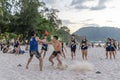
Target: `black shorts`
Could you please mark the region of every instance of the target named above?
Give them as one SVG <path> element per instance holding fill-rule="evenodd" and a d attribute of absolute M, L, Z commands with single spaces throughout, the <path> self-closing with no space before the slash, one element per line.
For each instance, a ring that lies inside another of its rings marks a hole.
<path fill-rule="evenodd" d="M 106 51 L 110 51 L 110 47 L 106 47 Z"/>
<path fill-rule="evenodd" d="M 37 51 L 30 51 L 30 57 L 33 57 L 34 54 L 36 57 L 36 58 L 40 58 L 41 56 L 41 54 Z"/>
<path fill-rule="evenodd" d="M 47 51 L 48 49 L 49 48 L 45 47 L 42 46 L 41 50 Z"/>
<path fill-rule="evenodd" d="M 111 46 L 110 51 L 115 51 L 115 49 L 116 48 L 112 47 Z"/>
<path fill-rule="evenodd" d="M 82 45 L 81 50 L 87 50 L 88 48 L 88 46 L 83 46 Z"/>
<path fill-rule="evenodd" d="M 53 51 L 52 55 L 56 56 L 55 57 L 59 54 L 61 54 L 60 51 Z"/>
<path fill-rule="evenodd" d="M 74 53 L 76 52 L 76 48 L 71 48 L 71 52 L 75 52 Z"/>

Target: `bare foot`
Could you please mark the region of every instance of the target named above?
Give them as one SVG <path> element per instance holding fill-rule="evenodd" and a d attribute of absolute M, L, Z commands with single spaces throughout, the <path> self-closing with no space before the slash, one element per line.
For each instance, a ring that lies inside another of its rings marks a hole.
<path fill-rule="evenodd" d="M 28 66 L 26 66 L 26 69 L 28 69 Z"/>
<path fill-rule="evenodd" d="M 57 66 L 62 66 L 62 64 L 57 64 Z"/>
<path fill-rule="evenodd" d="M 42 69 L 39 70 L 42 71 Z"/>
<path fill-rule="evenodd" d="M 53 62 L 51 66 L 54 66 L 54 64 Z"/>

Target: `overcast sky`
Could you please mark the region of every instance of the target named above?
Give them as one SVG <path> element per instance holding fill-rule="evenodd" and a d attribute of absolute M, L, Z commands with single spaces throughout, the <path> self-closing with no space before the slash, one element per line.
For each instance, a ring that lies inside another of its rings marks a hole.
<path fill-rule="evenodd" d="M 87 27 L 92 25 L 97 26 L 103 26 L 118 27 L 120 28 L 120 0 L 43 0 L 46 4 L 48 7 L 57 9 L 61 12 L 58 13 L 59 18 L 62 20 L 63 24 L 64 25 L 68 26 L 71 30 L 71 32 L 73 32 L 77 30 L 82 27 Z"/>

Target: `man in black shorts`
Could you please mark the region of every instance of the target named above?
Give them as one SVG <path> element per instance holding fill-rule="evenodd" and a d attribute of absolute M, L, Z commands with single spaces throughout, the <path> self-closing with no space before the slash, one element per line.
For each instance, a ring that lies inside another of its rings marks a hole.
<path fill-rule="evenodd" d="M 54 50 L 50 57 L 49 56 L 49 60 L 52 64 L 53 67 L 54 64 L 53 60 L 56 56 L 58 63 L 58 65 L 62 65 L 62 60 L 61 62 L 60 56 L 62 52 L 62 48 L 61 44 L 58 39 L 58 36 L 54 36 L 53 40 L 50 42 L 48 42 L 48 44 L 52 44 L 54 48 Z"/>

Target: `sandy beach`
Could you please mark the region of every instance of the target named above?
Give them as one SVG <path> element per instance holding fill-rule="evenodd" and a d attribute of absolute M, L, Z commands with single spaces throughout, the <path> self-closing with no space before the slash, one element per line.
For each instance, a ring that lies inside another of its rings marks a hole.
<path fill-rule="evenodd" d="M 67 54 L 66 52 L 67 58 L 65 59 L 61 58 L 68 67 L 62 70 L 57 68 L 56 67 L 57 63 L 55 59 L 54 61 L 56 62 L 55 67 L 51 66 L 50 62 L 48 61 L 48 57 L 49 57 L 53 50 L 53 47 L 51 46 L 49 46 L 49 49 L 45 58 L 43 61 L 44 61 L 44 67 L 42 72 L 40 71 L 39 70 L 39 64 L 38 60 L 34 57 L 33 61 L 31 63 L 28 70 L 25 69 L 25 66 L 29 57 L 29 53 L 26 53 L 22 55 L 8 54 L 0 54 L 0 80 L 120 80 L 120 54 L 119 50 L 117 53 L 117 57 L 116 60 L 112 59 L 114 60 L 105 59 L 105 49 L 103 48 L 89 48 L 88 51 L 88 59 L 87 61 L 83 61 L 81 57 L 81 53 L 80 50 L 77 49 L 76 55 L 77 55 L 76 59 L 71 61 L 70 50 L 71 49 L 67 48 Z M 97 71 L 101 73 L 98 74 L 96 73 Z M 23 47 L 22 47 L 23 49 L 25 48 Z M 85 70 L 82 70 L 83 69 Z"/>

